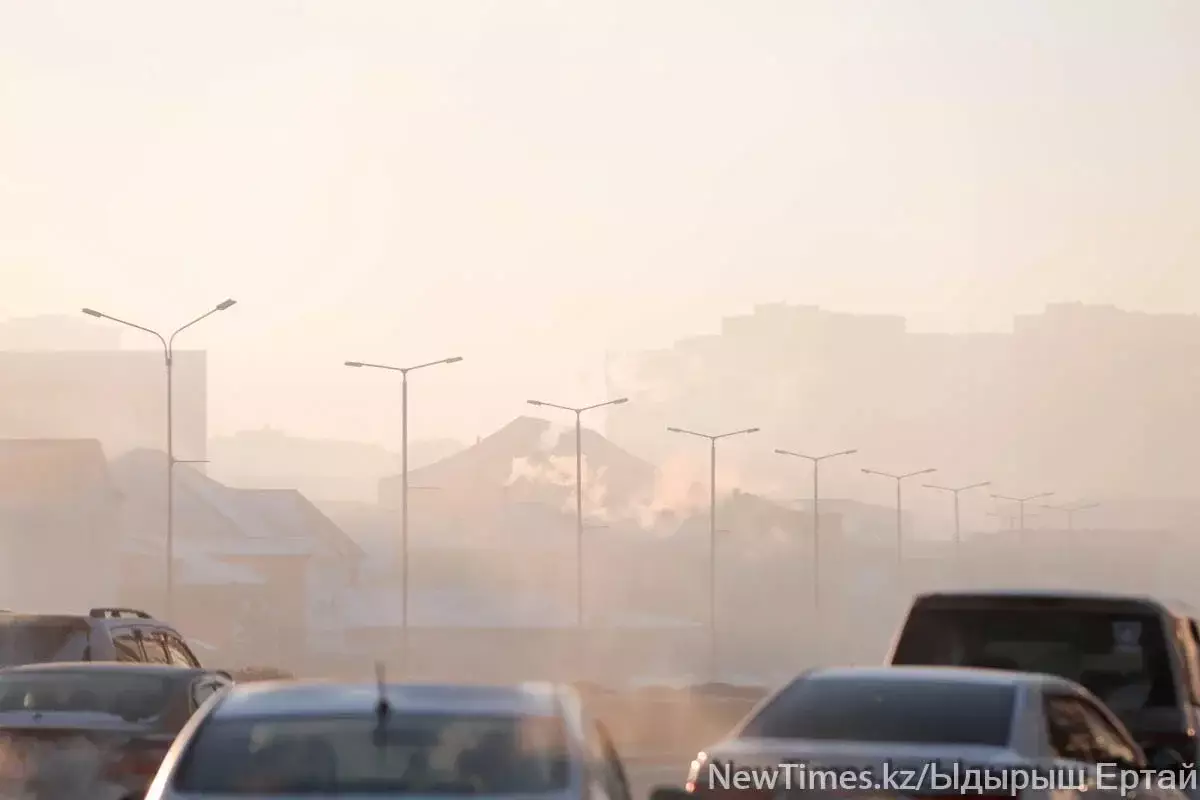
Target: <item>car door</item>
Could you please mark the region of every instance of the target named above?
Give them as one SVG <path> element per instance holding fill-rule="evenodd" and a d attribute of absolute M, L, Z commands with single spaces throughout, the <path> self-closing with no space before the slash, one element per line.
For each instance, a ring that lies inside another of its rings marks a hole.
<path fill-rule="evenodd" d="M 1127 800 L 1128 796 L 1122 794 L 1119 780 L 1114 786 L 1109 776 L 1113 770 L 1108 767 L 1098 775 L 1098 765 L 1111 762 L 1111 747 L 1105 742 L 1100 741 L 1087 708 L 1079 695 L 1064 693 L 1046 693 L 1043 698 L 1043 713 L 1048 741 L 1054 756 L 1056 769 L 1063 770 L 1062 774 L 1083 773 L 1084 779 L 1077 796 L 1095 797 L 1104 800 Z"/>
<path fill-rule="evenodd" d="M 1095 740 L 1102 752 L 1101 758 L 1106 773 L 1115 772 L 1115 765 L 1122 765 L 1131 770 L 1142 770 L 1147 768 L 1145 757 L 1130 735 L 1112 713 L 1102 706 L 1084 697 L 1079 697 Z M 1183 800 L 1184 795 L 1177 790 L 1183 783 L 1179 781 L 1173 783 L 1168 780 L 1151 780 L 1131 791 L 1122 788 L 1122 796 L 1126 798 L 1140 798 L 1144 800 Z M 1106 774 L 1105 781 L 1112 781 L 1112 777 Z"/>

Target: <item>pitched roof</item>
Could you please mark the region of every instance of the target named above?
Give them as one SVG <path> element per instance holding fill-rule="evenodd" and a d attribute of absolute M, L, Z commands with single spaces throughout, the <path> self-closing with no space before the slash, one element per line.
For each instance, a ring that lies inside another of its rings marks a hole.
<path fill-rule="evenodd" d="M 554 425 L 547 419 L 521 416 L 475 444 L 433 464 L 410 471 L 409 485 L 433 486 L 438 488 L 503 487 L 513 482 L 514 471 L 524 460 L 528 466 L 545 468 L 554 459 L 575 457 L 574 426 Z M 581 433 L 581 444 L 588 472 L 595 474 L 604 473 L 608 492 L 612 495 L 630 495 L 642 491 L 653 491 L 655 467 L 618 447 L 596 431 L 584 427 Z M 398 493 L 401 477 L 393 476 L 380 481 L 380 497 L 390 497 Z"/>
<path fill-rule="evenodd" d="M 0 500 L 22 502 L 62 499 L 67 496 L 99 492 L 115 494 L 116 489 L 108 470 L 108 464 L 101 442 L 95 439 L 0 439 Z"/>
<path fill-rule="evenodd" d="M 176 467 L 176 491 L 190 493 L 208 512 L 207 521 L 199 526 L 180 524 L 181 540 L 205 535 L 197 544 L 209 555 L 302 555 L 317 552 L 324 543 L 340 554 L 362 553 L 360 549 L 326 516 L 295 490 L 254 490 L 230 488 L 185 465 Z M 165 467 L 165 455 L 159 451 L 135 450 L 113 461 L 113 469 L 130 495 L 147 499 L 146 491 L 150 488 L 157 500 L 162 471 Z M 188 514 L 177 507 L 177 513 Z"/>

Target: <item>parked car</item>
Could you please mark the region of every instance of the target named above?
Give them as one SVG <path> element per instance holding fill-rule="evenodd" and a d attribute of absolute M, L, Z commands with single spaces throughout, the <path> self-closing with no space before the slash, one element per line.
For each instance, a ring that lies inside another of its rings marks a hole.
<path fill-rule="evenodd" d="M 0 612 L 0 667 L 37 663 L 90 661 L 167 664 L 199 669 L 201 664 L 180 633 L 167 623 L 156 619 L 146 612 L 127 608 L 103 607 L 91 609 L 86 615 L 58 615 Z"/>
<path fill-rule="evenodd" d="M 803 797 L 806 788 L 816 796 L 916 797 L 972 795 L 962 783 L 945 785 L 926 765 L 937 765 L 946 777 L 957 763 L 963 776 L 969 768 L 983 770 L 997 777 L 1068 768 L 1067 776 L 1086 776 L 1091 785 L 1085 796 L 1117 799 L 1130 796 L 1115 767 L 1100 774 L 1100 762 L 1131 770 L 1146 768 L 1146 758 L 1118 719 L 1081 686 L 1054 676 L 977 669 L 876 667 L 820 669 L 805 673 L 766 700 L 728 739 L 700 753 L 692 764 L 685 788 L 661 787 L 652 793 L 651 800 L 676 800 L 723 796 L 728 788 L 740 797 L 782 798 L 790 788 Z M 1069 795 L 1084 798 L 1082 789 L 1056 792 L 1045 789 L 975 791 L 974 797 L 1020 796 L 1021 800 L 1058 800 Z M 1145 800 L 1182 800 L 1182 793 L 1156 785 L 1140 793 Z M 776 785 L 735 789 L 738 774 L 751 783 L 757 773 L 763 781 L 775 774 Z M 792 773 L 790 787 L 780 764 L 804 764 L 804 770 Z M 1087 786 L 1083 777 L 1074 785 Z"/>
<path fill-rule="evenodd" d="M 41 792 L 35 796 L 100 797 L 103 786 L 117 797 L 141 797 L 175 737 L 208 698 L 233 683 L 227 674 L 199 668 L 124 663 L 81 662 L 28 665 L 0 670 L 0 741 L 3 759 L 0 797 L 24 796 L 18 790 Z"/>
<path fill-rule="evenodd" d="M 1010 591 L 963 593 L 933 593 L 916 596 L 887 662 L 896 665 L 975 666 L 1054 674 L 1079 683 L 1099 698 L 1121 718 L 1145 751 L 1158 763 L 1178 760 L 1196 764 L 1199 754 L 1196 731 L 1200 724 L 1200 615 L 1178 603 L 1166 603 L 1150 598 L 1094 593 Z"/>
<path fill-rule="evenodd" d="M 630 800 L 625 772 L 612 741 L 570 688 L 540 684 L 509 687 L 345 684 L 332 682 L 294 681 L 240 685 L 213 697 L 178 736 L 149 789 L 147 800 L 195 799 L 250 794 L 256 797 L 369 795 L 381 798 L 404 795 L 540 797 L 571 800 L 587 797 Z"/>

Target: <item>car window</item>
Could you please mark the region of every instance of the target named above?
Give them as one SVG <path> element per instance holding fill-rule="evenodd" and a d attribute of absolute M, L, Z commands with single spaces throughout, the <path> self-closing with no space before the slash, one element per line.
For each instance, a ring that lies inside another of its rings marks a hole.
<path fill-rule="evenodd" d="M 147 663 L 160 664 L 168 664 L 170 663 L 163 636 L 157 632 L 144 633 L 141 639 L 146 658 Z"/>
<path fill-rule="evenodd" d="M 128 632 L 118 634 L 113 637 L 113 643 L 117 656 L 117 660 L 121 662 L 131 662 L 140 663 L 146 661 L 140 644 L 133 634 Z"/>
<path fill-rule="evenodd" d="M 1119 728 L 1113 725 L 1102 711 L 1088 700 L 1080 698 L 1080 704 L 1087 722 L 1099 760 L 1106 763 L 1137 764 L 1140 760 L 1138 749 Z"/>
<path fill-rule="evenodd" d="M 1193 699 L 1193 703 L 1200 704 L 1200 631 L 1195 620 L 1185 618 L 1180 621 L 1180 638 L 1184 645 L 1185 662 L 1188 670 L 1188 687 Z"/>
<path fill-rule="evenodd" d="M 404 713 L 394 712 L 380 721 L 372 715 L 312 718 L 293 714 L 269 717 L 210 717 L 203 723 L 183 755 L 174 778 L 174 789 L 181 793 L 266 797 L 299 794 L 340 795 L 402 793 L 406 794 L 535 795 L 559 794 L 569 786 L 569 759 L 564 725 L 560 717 Z"/>
<path fill-rule="evenodd" d="M 61 660 L 75 660 L 82 657 L 90 629 L 85 621 L 77 620 L 16 618 L 3 620 L 0 624 L 0 666 L 10 666 L 40 663 Z"/>
<path fill-rule="evenodd" d="M 784 739 L 1005 746 L 1009 743 L 1016 702 L 1016 688 L 1006 683 L 888 678 L 823 676 L 817 675 L 798 678 L 766 704 L 745 726 L 740 735 L 749 738 Z"/>
<path fill-rule="evenodd" d="M 1037 607 L 1008 607 L 962 608 L 914 608 L 898 642 L 893 664 L 987 667 L 1058 675 L 1083 685 L 1119 714 L 1146 708 L 1174 707 L 1178 701 L 1169 646 L 1175 641 L 1174 631 L 1160 616 L 1135 610 L 1093 610 L 1059 606 Z"/>
<path fill-rule="evenodd" d="M 1105 760 L 1095 739 L 1085 707 L 1077 697 L 1071 696 L 1048 695 L 1044 699 L 1043 705 L 1047 731 L 1051 746 L 1056 756 L 1060 758 L 1085 763 L 1096 763 Z"/>
<path fill-rule="evenodd" d="M 199 663 L 185 643 L 179 637 L 166 632 L 163 636 L 166 648 L 170 658 L 171 663 L 181 665 L 192 667 L 200 667 Z"/>
<path fill-rule="evenodd" d="M 16 672 L 0 675 L 0 712 L 22 711 L 51 712 L 86 712 L 105 713 L 131 720 L 149 719 L 164 712 L 172 696 L 170 682 L 158 676 L 121 671 L 91 670 L 86 671 L 56 670 L 50 671 Z"/>

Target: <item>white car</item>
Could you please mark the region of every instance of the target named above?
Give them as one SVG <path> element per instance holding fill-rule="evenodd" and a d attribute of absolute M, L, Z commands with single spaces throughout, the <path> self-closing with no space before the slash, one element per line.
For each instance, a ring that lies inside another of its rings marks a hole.
<path fill-rule="evenodd" d="M 764 797 L 807 796 L 930 797 L 1019 797 L 1023 800 L 1066 800 L 1070 798 L 1139 798 L 1143 800 L 1182 800 L 1189 772 L 1181 763 L 1156 765 L 1153 771 L 1121 722 L 1081 686 L 1055 676 L 978 669 L 888 667 L 819 669 L 804 674 L 765 700 L 727 740 L 697 755 L 684 789 L 661 787 L 652 793 L 652 800 L 676 800 L 725 794 L 727 790 Z"/>
<path fill-rule="evenodd" d="M 557 800 L 630 800 L 624 768 L 604 728 L 587 714 L 572 688 L 542 684 L 507 686 L 362 685 L 312 681 L 284 681 L 240 685 L 214 695 L 180 733 L 146 794 L 146 800 L 199 800 L 206 798 L 377 797 L 437 796 L 449 800 L 456 797 L 513 797 Z"/>

